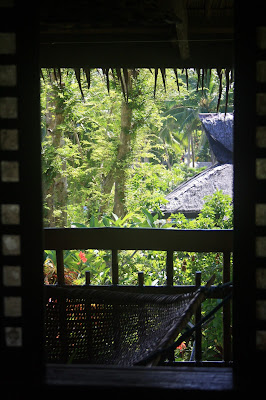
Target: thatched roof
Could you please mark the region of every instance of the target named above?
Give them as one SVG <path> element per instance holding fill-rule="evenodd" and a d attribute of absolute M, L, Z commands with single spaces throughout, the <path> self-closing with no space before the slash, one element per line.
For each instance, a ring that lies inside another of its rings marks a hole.
<path fill-rule="evenodd" d="M 108 0 L 87 1 L 83 0 L 47 0 L 40 3 L 40 63 L 42 67 L 69 67 L 76 68 L 80 67 L 123 68 L 145 67 L 172 68 L 232 68 L 233 62 L 233 41 L 234 37 L 233 26 L 233 0 L 217 0 L 213 1 L 205 0 L 120 0 L 116 2 Z"/>
<path fill-rule="evenodd" d="M 199 117 L 202 123 L 203 128 L 206 134 L 211 148 L 216 158 L 219 163 L 233 163 L 233 114 L 231 113 L 223 114 L 225 113 L 212 113 L 206 114 L 201 113 Z"/>
<path fill-rule="evenodd" d="M 222 190 L 224 194 L 227 194 L 233 198 L 233 164 L 217 164 L 200 173 L 177 187 L 169 194 L 165 197 L 168 202 L 166 205 L 161 208 L 162 213 L 167 217 L 175 213 L 182 213 L 189 218 L 193 218 L 197 216 L 201 210 L 204 204 L 204 196 L 211 195 L 218 190 Z"/>
<path fill-rule="evenodd" d="M 220 82 L 220 94 L 224 84 L 228 95 L 229 85 L 233 78 L 232 70 L 233 66 L 233 42 L 234 38 L 233 25 L 233 0 L 218 0 L 214 1 L 204 0 L 143 0 L 139 1 L 131 0 L 121 0 L 114 2 L 103 0 L 96 1 L 74 0 L 47 0 L 40 3 L 40 66 L 44 68 L 57 68 L 59 78 L 61 68 L 74 68 L 80 88 L 83 75 L 80 71 L 83 69 L 85 79 L 90 86 L 90 70 L 94 68 L 101 68 L 106 76 L 107 89 L 109 84 L 109 78 L 113 79 L 114 73 L 119 79 L 126 101 L 128 97 L 127 77 L 129 69 L 144 68 L 155 68 L 155 92 L 158 70 L 166 82 L 165 68 L 174 68 L 178 85 L 177 69 L 195 68 L 203 84 L 206 69 L 217 69 Z"/>
<path fill-rule="evenodd" d="M 222 190 L 224 194 L 228 194 L 233 199 L 233 113 L 224 114 L 220 113 L 199 114 L 203 128 L 206 133 L 211 148 L 218 162 L 218 163 L 198 174 L 192 178 L 178 186 L 169 194 L 165 197 L 168 203 L 160 209 L 166 217 L 173 213 L 182 213 L 186 216 L 192 218 L 197 216 L 203 207 L 205 196 L 214 194 L 218 190 Z"/>

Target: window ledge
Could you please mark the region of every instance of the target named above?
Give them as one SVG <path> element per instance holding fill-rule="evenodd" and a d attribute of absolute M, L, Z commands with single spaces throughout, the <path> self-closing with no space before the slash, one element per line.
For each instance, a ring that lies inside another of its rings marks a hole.
<path fill-rule="evenodd" d="M 232 368 L 206 367 L 153 367 L 149 368 L 145 367 L 123 367 L 95 365 L 74 365 L 48 364 L 46 375 L 46 387 L 56 387 L 86 387 L 104 389 L 166 389 L 182 390 L 219 391 L 233 391 L 233 373 Z"/>

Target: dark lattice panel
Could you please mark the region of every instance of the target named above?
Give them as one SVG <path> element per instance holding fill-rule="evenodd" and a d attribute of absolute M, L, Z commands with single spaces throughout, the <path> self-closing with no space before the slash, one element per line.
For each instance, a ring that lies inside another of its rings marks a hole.
<path fill-rule="evenodd" d="M 161 347 L 165 346 L 173 336 L 175 337 L 190 317 L 198 300 L 198 292 L 177 296 L 129 294 L 95 290 L 81 287 L 77 289 L 67 288 L 46 287 L 45 340 L 47 362 L 83 362 L 96 364 L 133 365 Z"/>

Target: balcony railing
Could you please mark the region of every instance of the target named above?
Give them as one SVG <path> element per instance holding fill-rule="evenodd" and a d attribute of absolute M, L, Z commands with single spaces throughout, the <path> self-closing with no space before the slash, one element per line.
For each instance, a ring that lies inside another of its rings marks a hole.
<path fill-rule="evenodd" d="M 196 273 L 195 285 L 174 285 L 174 251 L 206 253 L 223 253 L 223 283 L 230 283 L 230 259 L 233 248 L 233 230 L 190 230 L 135 228 L 120 228 L 102 227 L 100 228 L 44 228 L 44 250 L 56 250 L 58 286 L 65 285 L 64 269 L 64 250 L 78 250 L 89 249 L 108 250 L 112 251 L 111 264 L 111 285 L 103 287 L 106 289 L 135 292 L 152 293 L 179 294 L 193 291 L 197 287 L 201 286 L 201 272 Z M 166 284 L 162 286 L 144 286 L 143 273 L 138 274 L 138 286 L 119 285 L 119 271 L 118 250 L 149 250 L 166 252 Z M 227 364 L 232 360 L 231 353 L 231 307 L 229 302 L 223 306 L 223 364 Z M 195 362 L 200 364 L 202 360 L 202 331 L 198 329 L 195 335 Z M 226 290 L 217 288 L 207 297 L 221 299 L 227 294 L 227 290 L 231 290 L 230 284 Z M 201 319 L 201 307 L 195 314 L 195 324 Z M 86 276 L 86 285 L 90 285 L 89 272 Z"/>

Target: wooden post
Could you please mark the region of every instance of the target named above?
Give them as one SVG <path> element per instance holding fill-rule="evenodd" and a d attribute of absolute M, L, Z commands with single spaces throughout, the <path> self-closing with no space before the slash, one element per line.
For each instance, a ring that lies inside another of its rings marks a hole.
<path fill-rule="evenodd" d="M 172 250 L 168 250 L 167 252 L 166 265 L 167 285 L 168 286 L 172 286 L 173 284 L 173 252 Z"/>
<path fill-rule="evenodd" d="M 201 326 L 200 326 L 196 329 L 195 334 L 195 361 L 198 362 L 202 361 L 202 337 Z M 197 271 L 195 275 L 195 284 L 197 288 L 201 286 L 201 271 Z M 195 314 L 195 324 L 197 324 L 201 319 L 201 304 L 200 304 L 197 309 L 196 313 Z"/>
<path fill-rule="evenodd" d="M 59 286 L 63 286 L 65 284 L 64 273 L 64 261 L 63 250 L 61 249 L 57 249 L 56 252 L 57 270 L 57 282 Z"/>
<path fill-rule="evenodd" d="M 85 271 L 85 275 L 86 283 L 84 284 L 89 285 L 90 285 L 90 281 L 91 277 L 90 275 L 90 271 Z"/>
<path fill-rule="evenodd" d="M 144 272 L 138 272 L 138 285 L 141 287 L 145 286 L 144 285 Z"/>
<path fill-rule="evenodd" d="M 87 343 L 87 358 L 89 359 L 92 346 L 92 314 L 91 309 L 92 305 L 90 299 L 85 298 L 85 308 L 86 322 L 85 327 L 86 331 Z M 85 286 L 90 286 L 90 271 L 85 271 Z"/>
<path fill-rule="evenodd" d="M 167 252 L 166 259 L 166 275 L 167 281 L 166 279 L 167 286 L 173 286 L 173 252 L 172 250 L 168 250 Z M 173 350 L 171 350 L 168 355 L 168 358 L 170 362 L 174 362 L 175 360 L 175 351 Z"/>
<path fill-rule="evenodd" d="M 66 304 L 66 300 L 65 296 L 58 298 L 59 308 L 60 319 L 59 326 L 59 333 L 62 346 L 60 353 L 60 360 L 63 364 L 64 363 L 66 362 L 68 358 L 68 354 L 64 352 L 67 347 L 67 339 L 68 335 L 67 328 L 67 321 Z M 64 272 L 64 256 L 63 251 L 62 249 L 58 249 L 56 250 L 57 272 L 57 283 L 60 287 L 65 285 Z"/>
<path fill-rule="evenodd" d="M 112 253 L 112 271 L 111 269 L 112 283 L 114 285 L 118 285 L 118 279 L 119 281 L 118 274 L 118 250 L 116 249 L 114 250 L 113 248 Z"/>
<path fill-rule="evenodd" d="M 231 359 L 231 327 L 230 329 L 231 322 L 231 306 L 230 302 L 227 302 L 223 307 L 223 344 L 224 356 L 223 354 L 224 361 L 230 361 Z M 223 255 L 223 283 L 231 282 L 230 281 L 230 252 L 224 252 Z"/>

